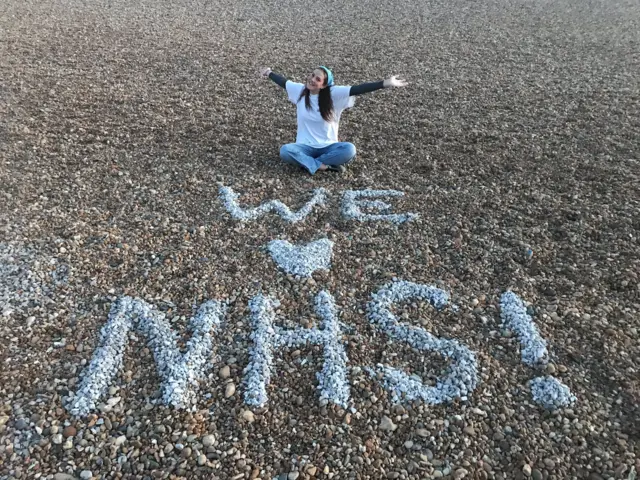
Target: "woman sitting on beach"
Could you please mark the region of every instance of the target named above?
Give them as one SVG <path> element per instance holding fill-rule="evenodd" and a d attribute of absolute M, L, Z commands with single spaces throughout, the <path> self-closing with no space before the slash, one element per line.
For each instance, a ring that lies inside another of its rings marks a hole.
<path fill-rule="evenodd" d="M 261 70 L 262 78 L 269 78 L 286 90 L 289 100 L 297 106 L 297 134 L 295 143 L 283 145 L 280 150 L 280 158 L 287 163 L 299 165 L 305 168 L 313 175 L 317 171 L 329 170 L 343 172 L 346 164 L 356 157 L 356 147 L 351 143 L 338 141 L 339 122 L 342 111 L 353 106 L 356 96 L 384 88 L 407 86 L 407 82 L 394 76 L 381 81 L 352 86 L 335 86 L 332 71 L 323 66 L 314 70 L 307 78 L 305 84 L 293 82 L 267 68 Z"/>

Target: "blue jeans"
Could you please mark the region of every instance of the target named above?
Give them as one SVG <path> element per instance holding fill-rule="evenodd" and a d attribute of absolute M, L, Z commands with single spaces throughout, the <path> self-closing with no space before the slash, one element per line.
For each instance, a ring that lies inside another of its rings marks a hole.
<path fill-rule="evenodd" d="M 312 175 L 318 170 L 321 164 L 335 166 L 345 164 L 353 160 L 356 154 L 356 148 L 352 143 L 344 142 L 337 142 L 324 147 L 313 147 L 303 144 L 295 143 L 283 145 L 280 150 L 280 158 L 287 163 L 301 166 L 308 170 Z"/>

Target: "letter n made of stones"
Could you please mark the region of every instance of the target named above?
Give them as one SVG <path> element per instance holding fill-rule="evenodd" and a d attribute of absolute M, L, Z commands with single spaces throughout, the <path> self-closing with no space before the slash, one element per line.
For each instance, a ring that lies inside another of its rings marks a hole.
<path fill-rule="evenodd" d="M 253 298 L 250 302 L 252 332 L 251 337 L 253 344 L 249 352 L 250 360 L 244 371 L 245 403 L 254 406 L 262 406 L 268 402 L 267 388 L 274 373 L 274 355 L 284 350 L 298 347 L 308 344 L 323 346 L 324 363 L 322 370 L 316 374 L 321 399 L 346 408 L 350 397 L 350 388 L 347 376 L 347 355 L 341 338 L 342 334 L 336 313 L 336 309 L 333 297 L 327 291 L 322 291 L 315 297 L 315 310 L 321 321 L 321 328 L 308 328 L 284 329 L 275 325 L 275 309 L 280 305 L 276 299 L 259 295 Z"/>
<path fill-rule="evenodd" d="M 195 317 L 190 320 L 192 335 L 183 354 L 178 347 L 178 335 L 171 328 L 163 313 L 141 300 L 122 296 L 112 307 L 107 322 L 101 330 L 99 337 L 99 344 L 88 366 L 84 370 L 77 391 L 66 401 L 66 407 L 74 416 L 84 416 L 97 408 L 97 403 L 105 394 L 121 369 L 130 331 L 146 336 L 148 345 L 153 353 L 158 373 L 161 380 L 162 402 L 179 409 L 194 408 L 198 383 L 210 365 L 210 358 L 212 350 L 212 330 L 220 327 L 226 311 L 226 305 L 216 301 L 209 301 L 201 305 Z"/>

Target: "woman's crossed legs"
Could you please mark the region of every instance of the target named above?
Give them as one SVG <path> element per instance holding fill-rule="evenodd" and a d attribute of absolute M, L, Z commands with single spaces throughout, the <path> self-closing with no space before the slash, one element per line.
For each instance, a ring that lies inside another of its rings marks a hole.
<path fill-rule="evenodd" d="M 344 142 L 338 142 L 322 147 L 312 147 L 304 144 L 294 143 L 283 145 L 280 150 L 280 158 L 287 163 L 302 166 L 312 175 L 319 170 L 325 170 L 329 167 L 335 167 L 346 164 L 353 160 L 356 155 L 356 148 L 352 143 Z"/>

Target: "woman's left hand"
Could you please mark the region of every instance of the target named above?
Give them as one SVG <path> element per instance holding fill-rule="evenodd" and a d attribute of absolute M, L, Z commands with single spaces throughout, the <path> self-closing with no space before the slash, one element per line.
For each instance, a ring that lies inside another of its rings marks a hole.
<path fill-rule="evenodd" d="M 260 69 L 260 74 L 261 78 L 265 79 L 269 77 L 270 73 L 272 73 L 272 71 L 271 69 L 267 67 L 264 67 Z"/>
<path fill-rule="evenodd" d="M 397 76 L 392 76 L 384 80 L 383 84 L 384 88 L 394 88 L 407 86 L 408 84 L 406 80 L 398 78 Z"/>

